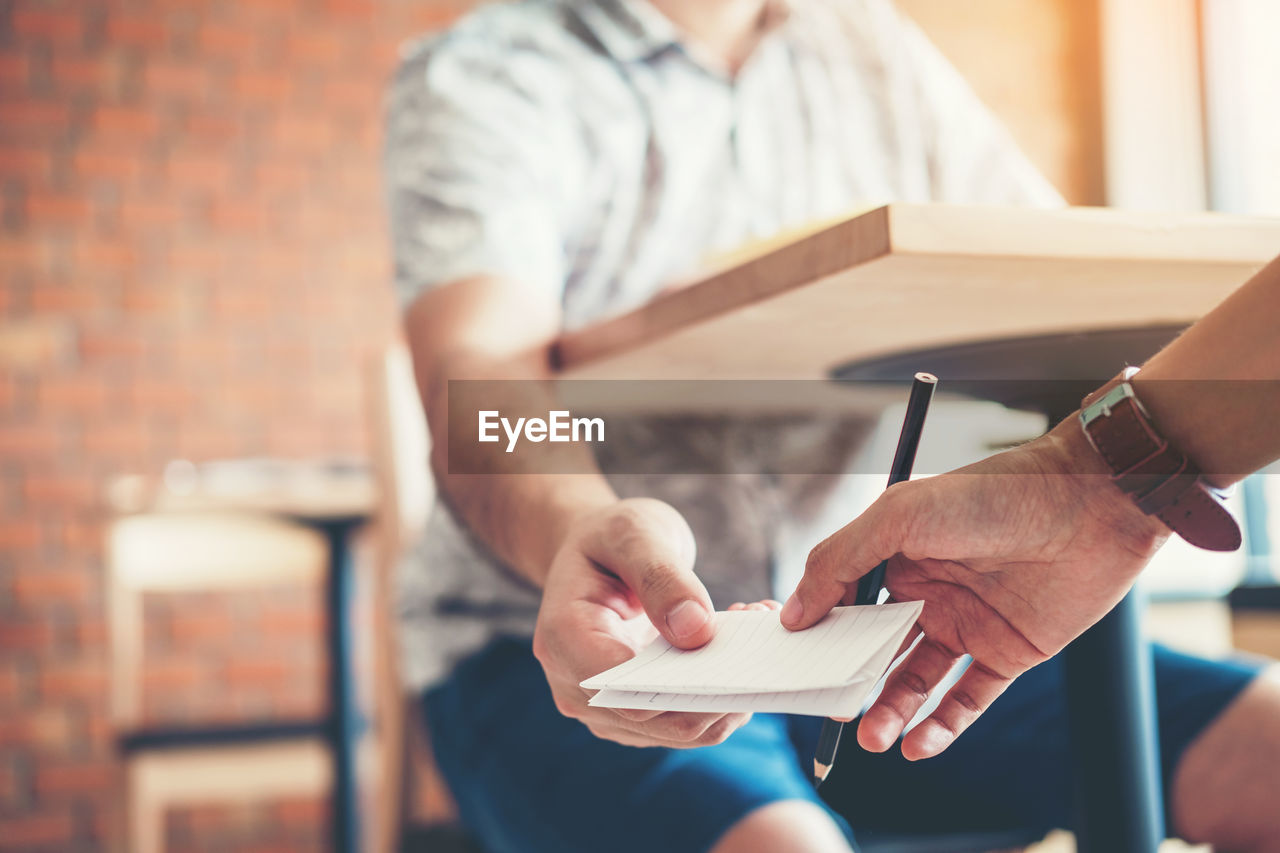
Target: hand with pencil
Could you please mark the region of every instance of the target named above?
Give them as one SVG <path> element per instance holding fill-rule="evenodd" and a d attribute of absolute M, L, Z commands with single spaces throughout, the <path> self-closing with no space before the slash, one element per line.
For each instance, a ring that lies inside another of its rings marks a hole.
<path fill-rule="evenodd" d="M 892 746 L 932 692 L 965 653 L 975 660 L 934 711 L 902 739 L 902 754 L 911 761 L 931 757 L 945 750 L 1021 673 L 1050 658 L 1118 603 L 1169 532 L 1159 521 L 1140 512 L 1124 494 L 1108 485 L 1107 471 L 1072 418 L 1045 436 L 976 464 L 940 476 L 892 485 L 866 512 L 811 550 L 803 579 L 782 610 L 781 621 L 790 629 L 812 626 L 835 605 L 852 602 L 859 579 L 887 560 L 884 582 L 892 600 L 923 600 L 925 608 L 909 641 L 924 633 L 918 644 L 887 680 L 883 692 L 863 716 L 857 734 L 861 746 L 880 753 Z"/>
<path fill-rule="evenodd" d="M 698 747 L 720 743 L 750 718 L 750 714 L 662 712 L 591 707 L 587 704 L 592 692 L 579 686 L 582 681 L 633 657 L 659 634 L 678 648 L 697 649 L 714 636 L 713 607 L 708 593 L 694 572 L 695 539 L 685 519 L 671 506 L 655 499 L 631 498 L 589 513 L 575 523 L 552 562 L 547 576 L 533 642 L 534 653 L 544 670 L 558 711 L 585 724 L 596 736 L 632 746 Z"/>

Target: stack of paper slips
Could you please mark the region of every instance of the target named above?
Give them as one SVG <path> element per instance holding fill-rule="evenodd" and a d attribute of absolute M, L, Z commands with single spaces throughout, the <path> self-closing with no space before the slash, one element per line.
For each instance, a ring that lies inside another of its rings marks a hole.
<path fill-rule="evenodd" d="M 812 628 L 793 633 L 782 626 L 775 611 L 716 612 L 717 629 L 712 641 L 695 650 L 679 650 L 659 637 L 632 659 L 580 683 L 583 688 L 597 691 L 588 704 L 608 708 L 711 712 L 775 712 L 824 716 L 856 717 L 875 684 L 886 671 L 923 608 L 922 601 L 871 606 L 837 607 Z"/>

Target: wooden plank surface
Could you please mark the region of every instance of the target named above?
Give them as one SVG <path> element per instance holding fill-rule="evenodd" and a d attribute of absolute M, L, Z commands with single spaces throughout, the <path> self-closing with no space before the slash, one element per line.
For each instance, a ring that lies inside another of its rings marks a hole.
<path fill-rule="evenodd" d="M 1194 321 L 1280 251 L 1280 220 L 1205 214 L 1137 214 L 1090 208 L 1042 211 L 933 205 L 891 205 L 862 214 L 664 296 L 630 313 L 564 335 L 555 345 L 555 355 L 565 378 L 738 379 L 821 378 L 839 364 L 924 347 L 1013 336 Z"/>

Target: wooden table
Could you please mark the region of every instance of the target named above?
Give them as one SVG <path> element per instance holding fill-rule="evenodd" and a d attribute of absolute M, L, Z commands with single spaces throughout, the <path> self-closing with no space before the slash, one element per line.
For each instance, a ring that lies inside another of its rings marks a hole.
<path fill-rule="evenodd" d="M 1122 342 L 1135 335 L 1145 341 L 1199 318 L 1280 251 L 1280 221 L 1219 215 L 1143 215 L 1096 209 L 1033 211 L 929 205 L 890 205 L 849 219 L 727 269 L 610 320 L 566 334 L 552 348 L 564 379 L 811 379 L 875 369 L 909 367 L 925 354 L 956 356 L 1004 339 L 1059 345 L 1064 339 L 1085 345 L 1063 351 L 1096 356 L 1085 332 Z M 1076 830 L 1081 851 L 1154 852 L 1163 833 L 1150 656 L 1142 653 L 1133 595 L 1067 649 L 1068 713 L 1075 748 Z M 960 359 L 940 387 L 955 379 L 1027 378 L 1026 365 Z M 1058 357 L 1043 379 L 1096 379 L 1097 359 Z M 1063 415 L 1061 393 L 1042 399 L 1040 408 Z M 1123 366 L 1115 363 L 1101 379 Z"/>
<path fill-rule="evenodd" d="M 353 611 L 355 583 L 351 537 L 372 515 L 376 502 L 376 489 L 367 467 L 361 464 L 332 464 L 263 460 L 255 469 L 253 461 L 218 463 L 200 468 L 180 463 L 162 478 L 136 476 L 120 477 L 110 485 L 108 501 L 118 512 L 217 511 L 257 512 L 285 518 L 316 530 L 326 539 L 328 558 L 325 595 L 327 623 L 326 650 L 329 661 L 327 687 L 329 706 L 327 737 L 333 758 L 334 783 L 331 802 L 332 844 L 336 853 L 354 853 L 360 849 L 360 828 L 355 750 L 364 726 L 358 709 L 354 667 L 354 640 Z"/>
<path fill-rule="evenodd" d="M 823 378 L 837 365 L 925 347 L 1043 333 L 1188 322 L 1198 318 L 1280 251 L 1280 221 L 1223 215 L 1132 214 L 1100 209 L 1037 211 L 931 205 L 889 205 L 829 227 L 755 259 L 714 274 L 619 317 L 564 335 L 554 347 L 565 378 L 722 379 Z"/>

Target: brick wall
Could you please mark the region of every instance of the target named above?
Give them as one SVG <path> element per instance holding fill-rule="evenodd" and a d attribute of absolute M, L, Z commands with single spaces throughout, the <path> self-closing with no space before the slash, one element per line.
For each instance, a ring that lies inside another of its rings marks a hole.
<path fill-rule="evenodd" d="M 0 850 L 99 849 L 118 818 L 118 779 L 108 729 L 101 557 L 102 485 L 114 473 L 159 470 L 166 460 L 266 454 L 290 456 L 363 452 L 361 362 L 394 329 L 378 166 L 381 95 L 399 40 L 450 20 L 462 2 L 440 0 L 0 0 Z M 296 715 L 320 710 L 319 595 L 307 590 L 247 596 L 165 596 L 147 604 L 147 714 L 154 719 Z M 235 810 L 194 810 L 170 819 L 170 840 L 184 849 L 245 849 L 252 843 L 297 848 L 296 823 L 317 823 L 315 806 L 287 804 L 229 817 Z"/>

